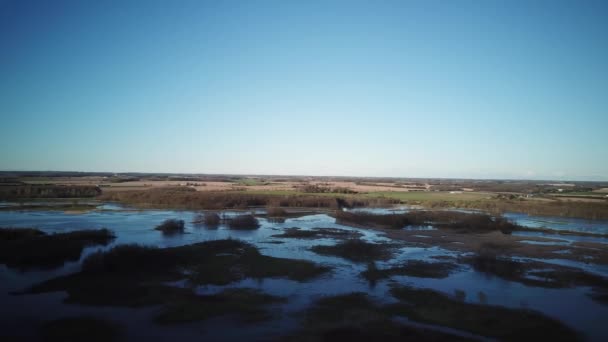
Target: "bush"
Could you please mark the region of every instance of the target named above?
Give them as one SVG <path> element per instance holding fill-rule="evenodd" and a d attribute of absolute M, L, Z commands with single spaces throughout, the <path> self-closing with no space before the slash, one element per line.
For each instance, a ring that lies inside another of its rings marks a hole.
<path fill-rule="evenodd" d="M 233 218 L 229 220 L 228 224 L 231 229 L 244 230 L 251 230 L 256 229 L 260 227 L 258 220 L 253 215 L 249 214 L 240 215 Z"/>
<path fill-rule="evenodd" d="M 203 223 L 204 221 L 205 225 L 212 227 L 216 227 L 220 224 L 221 220 L 220 216 L 216 213 L 207 212 L 209 213 L 205 213 L 204 216 Z"/>
<path fill-rule="evenodd" d="M 287 213 L 284 209 L 277 207 L 270 207 L 266 210 L 268 218 L 269 217 L 284 217 Z"/>
<path fill-rule="evenodd" d="M 164 233 L 164 234 L 168 234 L 183 233 L 184 231 L 185 222 L 183 220 L 171 219 L 167 219 L 162 223 L 155 228 L 155 230 L 158 230 Z"/>

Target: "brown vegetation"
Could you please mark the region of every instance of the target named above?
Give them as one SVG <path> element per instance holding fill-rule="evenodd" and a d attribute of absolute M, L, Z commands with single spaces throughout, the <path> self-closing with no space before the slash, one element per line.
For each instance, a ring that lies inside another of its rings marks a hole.
<path fill-rule="evenodd" d="M 111 192 L 100 195 L 99 200 L 116 201 L 128 204 L 146 207 L 164 207 L 198 209 L 223 209 L 227 208 L 242 209 L 253 207 L 300 207 L 330 209 L 338 209 L 344 207 L 379 206 L 387 206 L 399 202 L 395 199 L 338 197 L 315 195 L 293 194 L 287 195 L 265 194 L 259 194 L 244 192 L 209 192 L 197 191 L 191 188 L 160 188 L 147 190 Z"/>
<path fill-rule="evenodd" d="M 3 263 L 12 268 L 26 269 L 37 268 L 52 268 L 61 266 L 67 261 L 75 261 L 79 259 L 83 249 L 88 246 L 97 245 L 106 245 L 115 238 L 114 234 L 107 229 L 74 231 L 65 233 L 47 234 L 35 229 L 7 228 L 0 228 L 0 263 Z"/>
<path fill-rule="evenodd" d="M 154 228 L 156 230 L 160 231 L 164 234 L 168 235 L 172 234 L 183 233 L 184 231 L 185 222 L 183 220 L 173 219 L 167 219 L 159 225 Z"/>
<path fill-rule="evenodd" d="M 228 219 L 228 225 L 230 229 L 241 230 L 249 230 L 258 229 L 260 226 L 259 221 L 253 215 L 249 214 L 239 215 L 232 218 Z"/>
<path fill-rule="evenodd" d="M 17 185 L 0 185 L 0 200 L 10 200 L 22 198 L 70 198 L 93 197 L 100 195 L 101 191 L 97 186 L 75 185 L 33 185 L 29 184 Z"/>
<path fill-rule="evenodd" d="M 383 228 L 399 229 L 408 226 L 415 226 L 432 225 L 438 228 L 443 228 L 455 230 L 461 232 L 487 232 L 497 230 L 507 234 L 511 233 L 518 226 L 501 217 L 493 217 L 485 214 L 471 213 L 466 213 L 454 211 L 434 211 L 418 210 L 400 214 L 388 214 L 380 215 L 363 212 L 337 211 L 335 214 L 337 222 L 345 224 L 353 224 L 359 226 L 369 226 Z"/>

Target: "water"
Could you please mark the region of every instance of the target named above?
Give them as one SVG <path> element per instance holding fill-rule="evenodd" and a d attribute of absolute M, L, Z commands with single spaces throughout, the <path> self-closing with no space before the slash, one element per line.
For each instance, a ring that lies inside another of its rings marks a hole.
<path fill-rule="evenodd" d="M 546 228 L 555 230 L 559 230 L 580 232 L 602 234 L 608 234 L 608 220 L 591 220 L 575 218 L 543 216 L 535 216 L 519 213 L 505 213 L 503 216 L 520 225 L 532 228 Z"/>
<path fill-rule="evenodd" d="M 445 279 L 437 279 L 397 276 L 371 284 L 358 275 L 367 268 L 365 264 L 357 264 L 341 258 L 319 255 L 309 250 L 312 245 L 337 243 L 332 239 L 283 239 L 271 237 L 286 228 L 297 227 L 302 229 L 323 228 L 336 228 L 360 232 L 364 240 L 373 242 L 390 241 L 386 237 L 374 231 L 339 225 L 329 215 L 317 214 L 287 219 L 281 224 L 260 218 L 261 228 L 251 231 L 228 230 L 224 225 L 214 229 L 191 223 L 197 212 L 177 210 L 133 210 L 114 204 L 100 204 L 99 210 L 80 214 L 68 214 L 56 211 L 0 211 L 0 226 L 37 227 L 47 232 L 64 232 L 81 229 L 110 228 L 118 236 L 109 246 L 87 248 L 81 258 L 98 249 L 126 243 L 134 243 L 163 247 L 177 246 L 215 239 L 235 238 L 250 242 L 258 247 L 263 254 L 278 257 L 309 260 L 333 267 L 333 272 L 312 281 L 301 283 L 285 279 L 247 279 L 225 286 L 202 286 L 195 289 L 200 293 L 216 293 L 228 287 L 249 287 L 287 298 L 288 302 L 274 305 L 272 310 L 278 314 L 276 319 L 252 325 L 240 325 L 238 330 L 233 328 L 235 323 L 230 317 L 220 317 L 198 322 L 165 327 L 154 325 L 151 321 L 158 308 L 153 307 L 140 309 L 84 307 L 62 303 L 65 293 L 13 296 L 8 292 L 19 290 L 44 280 L 78 271 L 80 266 L 79 262 L 69 263 L 55 270 L 20 272 L 0 266 L 0 331 L 15 331 L 26 337 L 35 337 L 35 326 L 43 321 L 73 315 L 90 314 L 119 320 L 126 325 L 128 339 L 152 338 L 158 340 L 185 338 L 235 340 L 275 337 L 298 328 L 300 312 L 318 298 L 357 291 L 365 292 L 380 302 L 390 302 L 394 300 L 389 294 L 390 286 L 396 284 L 430 288 L 453 295 L 457 289 L 465 292 L 465 301 L 473 303 L 483 303 L 518 308 L 530 308 L 560 320 L 577 330 L 584 331 L 591 340 L 608 340 L 608 307 L 592 300 L 588 295 L 589 288 L 551 289 L 532 287 L 479 273 L 464 265 Z M 437 261 L 433 257 L 459 256 L 457 253 L 436 247 L 402 247 L 393 260 L 378 263 L 378 267 L 388 267 L 409 260 Z M 186 221 L 185 233 L 166 237 L 152 228 L 170 217 Z M 543 261 L 583 268 L 596 273 L 608 275 L 607 267 L 561 260 L 557 254 L 555 260 Z M 579 221 L 559 218 L 568 229 L 606 230 L 605 222 L 593 223 L 582 226 Z M 546 219 L 527 216 L 510 216 L 518 222 L 538 222 Z M 230 211 L 225 215 L 236 215 L 244 212 Z M 570 236 L 558 236 L 563 240 L 569 241 Z M 372 210 L 379 213 L 388 212 L 377 209 Z M 285 242 L 278 245 L 274 241 Z"/>

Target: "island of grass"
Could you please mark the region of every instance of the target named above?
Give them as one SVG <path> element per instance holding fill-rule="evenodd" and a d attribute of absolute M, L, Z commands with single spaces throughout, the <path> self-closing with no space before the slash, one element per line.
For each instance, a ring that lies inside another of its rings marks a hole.
<path fill-rule="evenodd" d="M 257 292 L 246 291 L 226 292 L 213 297 L 197 296 L 191 288 L 170 286 L 166 283 L 185 279 L 194 286 L 207 284 L 224 285 L 247 278 L 259 278 L 282 277 L 296 281 L 307 281 L 327 272 L 328 268 L 308 261 L 278 258 L 263 255 L 253 246 L 241 241 L 228 239 L 204 242 L 191 245 L 161 249 L 134 245 L 123 245 L 117 246 L 108 251 L 100 251 L 91 255 L 84 260 L 82 270 L 77 273 L 52 279 L 33 286 L 23 293 L 41 293 L 59 291 L 66 291 L 68 295 L 66 302 L 84 305 L 134 307 L 160 305 L 164 308 L 156 319 L 160 323 L 167 323 L 203 319 L 211 315 L 207 310 L 214 312 L 252 311 L 253 315 L 245 320 L 254 320 L 265 315 L 252 309 L 262 303 L 271 303 L 280 300 Z"/>
<path fill-rule="evenodd" d="M 319 227 L 308 230 L 301 229 L 296 227 L 288 228 L 283 230 L 283 233 L 279 234 L 272 235 L 271 237 L 276 238 L 284 238 L 307 239 L 332 238 L 336 239 L 355 238 L 362 236 L 362 234 L 358 232 L 350 230 L 334 228 L 319 228 Z"/>
<path fill-rule="evenodd" d="M 337 244 L 328 246 L 324 245 L 319 245 L 311 247 L 312 251 L 319 254 L 333 256 L 337 256 L 355 262 L 367 262 L 377 260 L 387 260 L 392 257 L 397 245 L 385 243 L 372 243 L 357 239 L 348 239 Z"/>
<path fill-rule="evenodd" d="M 451 297 L 437 291 L 407 287 L 394 287 L 390 292 L 399 302 L 383 305 L 375 303 L 366 293 L 352 293 L 323 298 L 317 301 L 305 312 L 301 331 L 291 336 L 287 340 L 299 341 L 336 339 L 397 341 L 408 340 L 437 341 L 468 340 L 476 340 L 482 337 L 496 338 L 502 341 L 518 341 L 536 339 L 563 341 L 576 341 L 582 339 L 579 334 L 558 321 L 532 310 L 466 303 L 460 299 Z M 411 321 L 452 328 L 462 333 L 448 333 L 397 323 L 395 318 L 405 316 Z"/>
<path fill-rule="evenodd" d="M 448 262 L 428 262 L 420 260 L 409 260 L 404 263 L 399 265 L 381 269 L 377 268 L 376 263 L 370 262 L 366 271 L 362 272 L 361 276 L 367 280 L 373 282 L 393 276 L 406 276 L 424 278 L 431 278 L 440 279 L 448 277 L 450 273 L 458 268 L 456 264 Z"/>
<path fill-rule="evenodd" d="M 183 220 L 173 219 L 167 219 L 153 229 L 160 231 L 164 234 L 167 235 L 171 235 L 181 233 L 185 232 L 184 231 L 185 223 Z"/>
<path fill-rule="evenodd" d="M 54 268 L 62 266 L 66 261 L 77 261 L 80 257 L 82 252 L 85 247 L 97 245 L 106 245 L 112 241 L 115 237 L 114 233 L 108 229 L 88 230 L 80 230 L 63 233 L 47 234 L 35 228 L 0 228 L 0 263 L 5 264 L 10 268 L 15 268 L 23 270 L 38 268 Z"/>

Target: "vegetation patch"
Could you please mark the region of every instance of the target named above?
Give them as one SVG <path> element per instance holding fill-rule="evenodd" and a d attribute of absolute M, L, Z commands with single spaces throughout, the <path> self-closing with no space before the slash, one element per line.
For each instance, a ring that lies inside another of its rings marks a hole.
<path fill-rule="evenodd" d="M 476 213 L 466 213 L 454 211 L 437 211 L 418 210 L 400 214 L 387 214 L 381 215 L 364 212 L 338 211 L 334 214 L 338 223 L 359 226 L 366 226 L 379 228 L 400 229 L 409 226 L 422 226 L 433 225 L 434 227 L 454 230 L 465 233 L 470 232 L 483 232 L 500 231 L 508 235 L 519 226 L 501 217 L 494 217 L 489 215 Z"/>
<path fill-rule="evenodd" d="M 457 265 L 449 262 L 427 262 L 419 260 L 409 260 L 401 265 L 379 270 L 373 262 L 369 264 L 367 270 L 361 273 L 361 276 L 371 282 L 374 282 L 386 278 L 397 275 L 425 278 L 433 278 L 440 279 L 448 277 L 451 272 L 457 269 Z"/>
<path fill-rule="evenodd" d="M 97 209 L 97 205 L 87 204 L 25 204 L 17 206 L 12 206 L 0 207 L 0 211 L 35 211 L 33 210 L 42 211 L 56 211 L 79 212 L 84 212 L 93 210 Z"/>
<path fill-rule="evenodd" d="M 40 230 L 29 228 L 0 228 L 0 263 L 6 264 L 10 268 L 17 268 L 23 270 L 35 268 L 53 268 L 62 266 L 67 261 L 77 261 L 85 247 L 96 245 L 106 245 L 115 238 L 113 232 L 107 229 L 91 230 L 81 230 L 64 233 L 46 234 Z"/>
<path fill-rule="evenodd" d="M 192 188 L 183 187 L 179 188 L 163 188 L 144 190 L 106 192 L 99 196 L 100 201 L 116 201 L 136 206 L 153 207 L 163 207 L 197 209 L 244 209 L 252 207 L 310 208 L 337 209 L 345 207 L 354 207 L 387 206 L 399 203 L 399 200 L 384 198 L 352 197 L 354 195 L 330 194 L 308 194 L 291 191 L 285 192 L 262 191 L 258 192 L 252 191 L 197 191 Z"/>
<path fill-rule="evenodd" d="M 241 230 L 254 230 L 259 228 L 260 226 L 259 222 L 256 217 L 250 214 L 246 214 L 244 215 L 239 215 L 232 218 L 228 219 L 228 225 L 230 229 Z"/>
<path fill-rule="evenodd" d="M 42 236 L 46 234 L 44 232 L 36 228 L 17 228 L 8 227 L 4 228 L 0 228 L 0 242 L 9 241 L 32 238 Z"/>
<path fill-rule="evenodd" d="M 460 261 L 471 265 L 476 271 L 495 276 L 507 280 L 521 283 L 530 286 L 552 288 L 567 288 L 581 286 L 593 287 L 597 289 L 608 289 L 608 279 L 598 275 L 586 272 L 576 268 L 556 265 L 535 261 L 518 261 L 505 256 L 500 256 L 487 252 L 482 252 L 470 257 L 461 258 Z"/>
<path fill-rule="evenodd" d="M 244 323 L 254 323 L 272 318 L 272 313 L 265 308 L 269 305 L 284 302 L 284 298 L 266 294 L 254 289 L 242 288 L 236 288 L 234 289 L 226 289 L 217 294 L 211 295 L 199 295 L 186 291 L 181 291 L 176 295 L 172 296 L 170 300 L 166 300 L 160 314 L 155 319 L 157 323 L 164 324 L 170 324 L 204 320 L 211 317 L 226 315 L 235 315 Z"/>
<path fill-rule="evenodd" d="M 383 244 L 371 243 L 358 239 L 348 239 L 350 240 L 343 241 L 335 245 L 329 246 L 320 245 L 311 247 L 311 250 L 318 254 L 336 256 L 341 257 L 356 262 L 367 262 L 375 260 L 386 260 L 391 258 L 396 247 L 394 244 Z"/>
<path fill-rule="evenodd" d="M 184 232 L 185 223 L 183 220 L 173 219 L 167 219 L 159 225 L 154 228 L 156 230 L 160 231 L 164 234 L 166 235 L 170 235 Z"/>
<path fill-rule="evenodd" d="M 66 291 L 68 295 L 66 302 L 88 305 L 137 307 L 141 306 L 156 305 L 177 294 L 175 288 L 164 285 L 168 282 L 186 279 L 193 285 L 211 284 L 222 285 L 248 278 L 284 277 L 296 281 L 306 281 L 328 271 L 327 267 L 320 266 L 308 261 L 278 258 L 261 255 L 256 248 L 242 241 L 228 239 L 203 242 L 191 245 L 163 249 L 133 245 L 123 245 L 117 246 L 108 251 L 100 251 L 91 255 L 84 260 L 82 270 L 77 273 L 52 279 L 33 286 L 24 293 L 41 293 L 59 291 Z"/>
<path fill-rule="evenodd" d="M 362 234 L 358 232 L 343 229 L 329 228 L 314 228 L 310 230 L 305 230 L 298 228 L 294 227 L 285 229 L 281 234 L 272 235 L 271 237 L 278 238 L 286 238 L 307 239 L 330 238 L 353 238 L 360 237 Z"/>
<path fill-rule="evenodd" d="M 116 322 L 94 317 L 86 316 L 79 316 L 77 317 L 71 317 L 63 318 L 46 322 L 40 327 L 39 332 L 43 341 L 85 341 L 98 342 L 119 341 L 124 328 Z"/>
<path fill-rule="evenodd" d="M 402 302 L 388 306 L 388 310 L 394 314 L 407 316 L 411 320 L 454 328 L 485 336 L 497 338 L 506 341 L 516 341 L 538 339 L 556 341 L 572 341 L 582 339 L 577 333 L 558 321 L 531 310 L 521 309 L 513 309 L 495 306 L 467 303 L 463 301 L 429 289 L 416 289 L 409 287 L 396 287 L 391 290 L 391 294 Z"/>
<path fill-rule="evenodd" d="M 312 305 L 304 314 L 303 325 L 302 329 L 295 334 L 283 339 L 289 341 L 402 341 L 406 340 L 419 341 L 451 341 L 466 340 L 461 337 L 435 331 L 405 325 L 395 322 L 383 307 L 376 304 L 364 293 L 352 293 L 343 295 L 322 298 Z"/>

